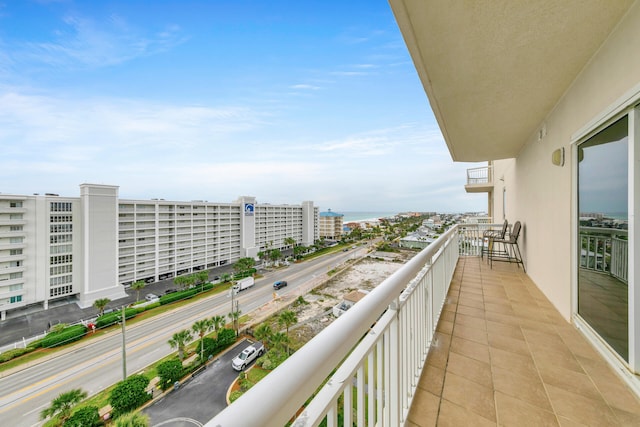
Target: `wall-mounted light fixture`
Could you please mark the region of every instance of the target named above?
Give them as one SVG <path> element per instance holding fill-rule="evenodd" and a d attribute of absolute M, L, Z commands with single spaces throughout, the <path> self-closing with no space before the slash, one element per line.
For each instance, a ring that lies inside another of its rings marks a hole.
<path fill-rule="evenodd" d="M 562 167 L 564 164 L 564 147 L 557 149 L 552 153 L 552 162 L 554 165 Z"/>

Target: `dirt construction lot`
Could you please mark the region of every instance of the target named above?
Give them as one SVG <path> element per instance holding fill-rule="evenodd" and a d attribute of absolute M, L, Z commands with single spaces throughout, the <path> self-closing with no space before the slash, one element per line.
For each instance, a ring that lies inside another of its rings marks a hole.
<path fill-rule="evenodd" d="M 398 253 L 376 252 L 371 253 L 366 257 L 332 275 L 325 283 L 318 286 L 312 291 L 302 296 L 307 304 L 294 303 L 288 308 L 296 313 L 298 324 L 289 331 L 292 341 L 301 345 L 309 340 L 336 319 L 332 313 L 333 307 L 342 302 L 344 296 L 355 290 L 370 291 L 401 267 L 409 259 L 417 253 L 413 251 L 402 251 Z"/>

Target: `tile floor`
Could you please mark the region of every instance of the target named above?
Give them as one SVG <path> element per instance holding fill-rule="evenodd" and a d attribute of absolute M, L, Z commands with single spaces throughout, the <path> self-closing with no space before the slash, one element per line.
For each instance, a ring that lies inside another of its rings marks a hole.
<path fill-rule="evenodd" d="M 409 426 L 640 426 L 640 401 L 574 327 L 565 321 L 531 280 L 515 264 L 494 263 L 493 269 L 476 257 L 460 258 L 408 419 Z"/>

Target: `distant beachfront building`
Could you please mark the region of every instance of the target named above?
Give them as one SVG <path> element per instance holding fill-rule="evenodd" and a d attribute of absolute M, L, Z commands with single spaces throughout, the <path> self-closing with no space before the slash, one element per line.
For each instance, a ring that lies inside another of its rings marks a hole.
<path fill-rule="evenodd" d="M 321 238 L 332 240 L 340 240 L 343 232 L 343 221 L 344 215 L 337 213 L 331 211 L 329 208 L 327 212 L 321 212 L 319 216 L 319 233 Z"/>
<path fill-rule="evenodd" d="M 81 184 L 79 197 L 62 197 L 56 194 L 35 195 L 31 196 L 0 194 L 0 319 L 6 319 L 6 312 L 39 303 L 46 309 L 50 301 L 66 298 L 82 307 L 89 307 L 98 298 L 118 299 L 126 296 L 124 287 L 138 280 L 151 282 L 232 263 L 243 257 L 257 257 L 258 252 L 267 248 L 280 249 L 287 247 L 285 239 L 292 238 L 300 245 L 312 245 L 319 237 L 318 209 L 310 200 L 298 205 L 257 204 L 255 197 L 244 196 L 231 203 L 210 203 L 206 201 L 179 202 L 161 200 L 119 200 L 117 186 Z"/>

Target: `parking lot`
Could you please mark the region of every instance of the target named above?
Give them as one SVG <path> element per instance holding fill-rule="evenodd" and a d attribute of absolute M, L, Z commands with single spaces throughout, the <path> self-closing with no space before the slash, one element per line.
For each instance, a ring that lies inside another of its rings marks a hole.
<path fill-rule="evenodd" d="M 201 426 L 226 407 L 226 395 L 229 388 L 239 373 L 232 368 L 231 361 L 240 352 L 250 345 L 249 340 L 243 340 L 230 349 L 208 365 L 206 369 L 184 383 L 176 390 L 172 390 L 146 408 L 142 412 L 148 415 L 152 426 L 183 427 Z"/>

